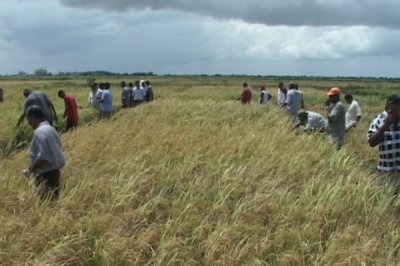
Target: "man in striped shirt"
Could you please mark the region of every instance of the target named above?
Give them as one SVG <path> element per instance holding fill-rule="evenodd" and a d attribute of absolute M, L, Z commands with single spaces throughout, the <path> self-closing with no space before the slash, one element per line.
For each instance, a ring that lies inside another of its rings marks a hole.
<path fill-rule="evenodd" d="M 395 192 L 397 195 L 400 191 L 400 96 L 396 95 L 392 95 L 387 98 L 385 107 L 385 111 L 378 115 L 371 124 L 367 135 L 368 141 L 371 147 L 379 146 L 380 160 L 377 168 L 378 172 L 382 173 L 385 179 L 386 179 L 395 186 Z"/>

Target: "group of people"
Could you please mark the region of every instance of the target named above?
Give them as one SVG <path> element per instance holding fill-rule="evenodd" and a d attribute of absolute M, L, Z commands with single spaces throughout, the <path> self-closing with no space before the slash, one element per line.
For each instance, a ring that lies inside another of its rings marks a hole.
<path fill-rule="evenodd" d="M 153 89 L 150 81 L 146 80 L 138 80 L 133 83 L 131 82 L 127 84 L 124 80 L 120 83 L 121 89 L 121 104 L 122 108 L 135 107 L 143 103 L 153 101 L 154 97 Z M 107 83 L 93 83 L 91 86 L 91 91 L 88 98 L 88 104 L 99 111 L 99 117 L 102 119 L 110 119 L 111 115 L 113 111 L 113 94 L 110 87 L 110 83 L 106 82 Z"/>
<path fill-rule="evenodd" d="M 54 105 L 47 95 L 40 91 L 33 91 L 29 89 L 25 89 L 23 93 L 26 98 L 23 111 L 17 123 L 18 127 L 26 116 L 28 123 L 34 130 L 34 135 L 30 145 L 30 163 L 28 167 L 22 171 L 26 177 L 34 177 L 35 184 L 39 187 L 39 191 L 42 198 L 47 198 L 56 199 L 59 195 L 61 187 L 61 175 L 60 170 L 66 163 L 59 134 L 54 127 L 54 123 L 57 122 L 58 118 Z M 65 111 L 63 115 L 66 119 L 66 126 L 65 131 L 76 128 L 78 121 L 78 106 L 74 96 L 66 94 L 64 90 L 58 90 L 58 97 L 64 100 Z"/>
<path fill-rule="evenodd" d="M 351 94 L 346 94 L 345 99 L 349 106 L 350 107 L 346 111 L 344 106 L 340 99 L 341 92 L 340 88 L 336 87 L 332 88 L 326 93 L 329 98 L 326 102 L 327 113 L 326 118 L 322 115 L 316 112 L 310 111 L 304 109 L 304 99 L 303 94 L 297 83 L 290 82 L 288 88 L 284 87 L 283 81 L 278 84 L 277 97 L 277 103 L 280 107 L 285 108 L 287 113 L 291 118 L 291 120 L 294 124 L 293 130 L 300 126 L 304 126 L 304 131 L 311 131 L 318 130 L 321 132 L 325 132 L 330 140 L 336 144 L 338 149 L 343 145 L 345 135 L 351 128 L 356 126 L 361 117 L 361 109 L 358 103 Z M 241 102 L 244 104 L 249 104 L 252 100 L 252 95 L 251 90 L 246 82 L 243 85 L 241 97 Z M 262 85 L 259 104 L 266 104 L 271 98 L 270 94 L 265 92 L 265 85 Z M 264 97 L 265 93 L 270 97 Z"/>
<path fill-rule="evenodd" d="M 250 104 L 252 101 L 252 92 L 250 87 L 249 87 L 247 82 L 244 82 L 242 85 L 243 88 L 242 91 L 240 98 L 239 98 L 242 104 Z M 272 96 L 267 90 L 267 89 L 266 85 L 261 85 L 260 91 L 259 100 L 258 99 L 259 104 L 265 105 L 271 100 Z"/>
<path fill-rule="evenodd" d="M 303 95 L 296 83 L 290 83 L 288 90 L 281 81 L 278 86 L 277 97 L 277 104 L 286 109 L 287 113 L 292 117 L 293 130 L 300 126 L 304 126 L 304 131 L 317 131 L 326 133 L 329 140 L 335 144 L 337 149 L 341 148 L 345 140 L 345 136 L 352 128 L 356 127 L 362 116 L 362 112 L 359 103 L 355 100 L 351 94 L 345 94 L 344 99 L 348 106 L 347 110 L 341 100 L 341 89 L 338 87 L 334 87 L 325 92 L 328 97 L 325 103 L 326 113 L 326 117 L 316 112 L 304 109 L 304 102 Z M 379 175 L 384 182 L 388 182 L 394 186 L 395 194 L 400 193 L 400 95 L 391 95 L 386 100 L 384 111 L 375 118 L 370 125 L 367 135 L 368 144 L 372 147 L 379 146 L 380 159 L 377 168 Z M 249 104 L 251 101 L 251 91 L 247 84 L 248 83 L 244 83 L 241 98 L 242 104 Z"/>
<path fill-rule="evenodd" d="M 65 164 L 65 158 L 58 132 L 54 127 L 54 123 L 58 121 L 58 117 L 53 103 L 44 92 L 26 89 L 22 92 L 26 98 L 23 111 L 17 123 L 18 127 L 26 116 L 29 125 L 34 129 L 34 135 L 29 148 L 31 156 L 30 165 L 22 172 L 28 177 L 33 177 L 36 185 L 40 188 L 40 194 L 42 198 L 47 198 L 54 199 L 58 198 L 61 187 L 60 170 Z M 135 88 L 131 82 L 127 87 L 124 81 L 121 82 L 121 103 L 123 108 L 134 107 L 142 103 L 152 101 L 154 97 L 152 87 L 149 81 L 135 81 Z M 99 110 L 101 119 L 110 119 L 113 109 L 113 96 L 109 82 L 97 84 L 92 84 L 89 99 L 89 105 Z M 78 105 L 73 95 L 67 95 L 64 90 L 58 90 L 58 97 L 64 100 L 65 111 L 63 115 L 66 119 L 66 125 L 65 132 L 75 128 L 78 122 Z"/>
<path fill-rule="evenodd" d="M 58 118 L 53 104 L 45 93 L 26 89 L 24 93 L 26 100 L 23 113 L 18 121 L 18 126 L 26 116 L 29 125 L 34 129 L 34 135 L 30 147 L 31 158 L 29 166 L 22 172 L 28 177 L 33 176 L 36 184 L 43 189 L 42 196 L 46 197 L 57 198 L 61 189 L 60 170 L 65 164 L 65 160 L 59 135 L 52 125 Z M 328 99 L 326 103 L 326 118 L 317 112 L 305 110 L 303 95 L 295 83 L 290 83 L 288 89 L 284 88 L 283 83 L 279 83 L 277 101 L 280 106 L 286 110 L 291 119 L 294 128 L 304 125 L 304 131 L 318 130 L 327 133 L 328 137 L 335 143 L 338 149 L 342 146 L 346 132 L 357 125 L 362 116 L 360 107 L 350 94 L 346 94 L 344 98 L 349 106 L 346 113 L 344 105 L 341 101 L 341 89 L 335 86 L 326 92 Z M 380 160 L 377 168 L 384 180 L 388 180 L 395 185 L 396 193 L 400 193 L 400 95 L 393 95 L 387 98 L 384 111 L 373 120 L 367 134 L 368 143 L 372 147 L 379 146 Z M 121 82 L 121 103 L 124 108 L 131 107 L 153 99 L 150 83 L 136 81 L 134 89 L 129 83 L 127 87 L 125 82 Z M 74 128 L 78 120 L 78 107 L 74 97 L 60 90 L 57 95 L 64 100 L 65 106 L 64 116 L 67 120 L 66 130 Z M 102 116 L 108 119 L 113 111 L 103 104 L 109 100 L 110 85 L 105 83 L 100 95 L 92 94 L 89 104 L 97 109 L 99 103 Z M 240 99 L 242 103 L 247 104 L 251 102 L 252 94 L 248 84 L 244 82 L 242 94 Z M 261 87 L 260 104 L 270 101 L 272 97 L 266 91 L 265 87 Z M 112 105 L 112 93 L 111 95 L 111 107 Z"/>

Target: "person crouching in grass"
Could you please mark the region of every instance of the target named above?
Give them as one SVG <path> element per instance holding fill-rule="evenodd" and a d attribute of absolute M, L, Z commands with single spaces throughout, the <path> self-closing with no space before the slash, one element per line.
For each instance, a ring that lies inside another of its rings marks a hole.
<path fill-rule="evenodd" d="M 53 200 L 58 198 L 61 188 L 61 175 L 60 170 L 65 164 L 65 159 L 60 138 L 56 130 L 46 121 L 45 116 L 41 108 L 36 105 L 28 107 L 26 116 L 29 125 L 34 129 L 34 135 L 29 147 L 31 156 L 30 160 L 30 164 L 27 169 L 22 170 L 26 177 L 33 178 L 36 186 L 39 187 L 39 194 L 42 199 L 49 199 Z"/>

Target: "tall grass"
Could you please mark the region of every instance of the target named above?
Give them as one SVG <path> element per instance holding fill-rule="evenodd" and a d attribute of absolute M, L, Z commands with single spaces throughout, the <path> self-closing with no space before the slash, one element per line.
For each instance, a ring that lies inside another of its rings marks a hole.
<path fill-rule="evenodd" d="M 1 213 L 0 264 L 5 265 L 287 265 L 396 265 L 400 264 L 398 223 L 399 200 L 393 198 L 391 188 L 376 185 L 374 173 L 377 151 L 367 147 L 364 136 L 370 120 L 382 106 L 367 107 L 362 122 L 348 137 L 348 143 L 338 152 L 319 134 L 297 134 L 289 131 L 290 124 L 283 111 L 276 106 L 243 106 L 231 98 L 240 92 L 240 83 L 234 88 L 216 79 L 205 85 L 190 82 L 177 91 L 172 83 L 163 87 L 161 80 L 153 82 L 158 98 L 155 102 L 116 113 L 111 121 L 94 121 L 62 136 L 68 163 L 63 172 L 66 187 L 57 203 L 41 202 L 35 193 L 35 189 L 19 172 L 27 163 L 26 152 L 15 153 L 13 157 L 0 160 L 0 205 Z M 307 94 L 318 93 L 307 87 Z"/>

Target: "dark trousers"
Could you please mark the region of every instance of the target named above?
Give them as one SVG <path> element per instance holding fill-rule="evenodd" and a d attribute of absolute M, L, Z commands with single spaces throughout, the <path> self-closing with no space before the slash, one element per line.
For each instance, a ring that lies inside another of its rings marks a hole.
<path fill-rule="evenodd" d="M 40 196 L 43 200 L 48 198 L 52 200 L 58 199 L 61 188 L 61 177 L 60 170 L 52 170 L 47 172 L 40 174 L 36 177 L 36 184 L 39 188 L 39 192 Z"/>
<path fill-rule="evenodd" d="M 74 129 L 77 125 L 78 124 L 73 122 L 68 118 L 67 117 L 66 123 L 66 127 L 65 132 L 66 132 L 70 129 Z"/>

